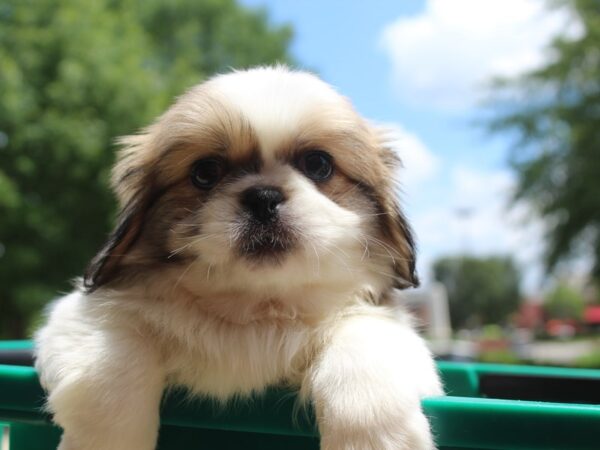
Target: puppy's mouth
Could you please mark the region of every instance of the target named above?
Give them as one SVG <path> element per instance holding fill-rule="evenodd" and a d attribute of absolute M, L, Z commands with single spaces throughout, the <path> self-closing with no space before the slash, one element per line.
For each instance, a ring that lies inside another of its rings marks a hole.
<path fill-rule="evenodd" d="M 240 233 L 237 240 L 240 255 L 254 264 L 264 262 L 281 262 L 285 256 L 292 250 L 296 242 L 296 234 L 281 216 L 281 207 L 287 198 L 281 189 L 275 186 L 261 186 L 251 187 L 242 192 L 240 200 L 241 206 L 240 216 L 242 224 Z"/>
<path fill-rule="evenodd" d="M 240 255 L 253 263 L 280 263 L 292 251 L 296 244 L 297 240 L 294 233 L 279 220 L 268 223 L 260 223 L 252 220 L 247 222 L 241 235 L 238 241 L 238 247 Z"/>

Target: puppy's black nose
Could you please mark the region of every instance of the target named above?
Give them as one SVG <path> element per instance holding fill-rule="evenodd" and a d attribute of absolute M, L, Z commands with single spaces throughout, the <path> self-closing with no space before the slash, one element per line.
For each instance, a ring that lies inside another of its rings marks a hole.
<path fill-rule="evenodd" d="M 243 191 L 241 197 L 241 204 L 251 213 L 254 218 L 263 223 L 266 223 L 273 220 L 277 215 L 278 205 L 284 201 L 284 196 L 282 192 L 279 188 L 272 186 L 254 186 Z"/>

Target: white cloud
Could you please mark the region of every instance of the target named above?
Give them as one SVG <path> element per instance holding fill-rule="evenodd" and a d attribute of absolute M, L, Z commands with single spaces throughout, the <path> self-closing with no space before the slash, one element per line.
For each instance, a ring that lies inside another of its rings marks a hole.
<path fill-rule="evenodd" d="M 439 167 L 439 160 L 426 146 L 418 136 L 408 131 L 399 124 L 393 124 L 387 123 L 380 126 L 386 131 L 388 143 L 401 159 L 402 163 L 402 167 L 400 171 L 400 179 L 403 187 L 410 189 L 426 181 L 436 175 Z"/>
<path fill-rule="evenodd" d="M 519 266 L 523 270 L 524 286 L 528 292 L 534 292 L 539 288 L 542 273 L 541 258 L 543 250 L 543 224 L 533 213 L 530 208 L 523 204 L 510 208 L 509 201 L 515 186 L 514 176 L 506 170 L 485 171 L 463 166 L 450 168 L 449 184 L 441 189 L 436 202 L 425 202 L 411 214 L 421 250 L 420 270 L 426 275 L 432 262 L 439 256 L 465 253 L 479 255 L 501 254 L 513 256 Z M 415 198 L 413 204 L 420 194 L 416 191 L 409 194 Z"/>
<path fill-rule="evenodd" d="M 387 131 L 389 142 L 403 161 L 403 166 L 400 175 L 405 207 L 416 233 L 419 245 L 419 270 L 426 282 L 430 278 L 429 269 L 435 259 L 444 255 L 455 255 L 465 252 L 479 256 L 494 254 L 512 255 L 523 272 L 524 286 L 529 293 L 537 291 L 542 279 L 541 257 L 544 243 L 542 222 L 525 203 L 511 208 L 510 201 L 516 182 L 515 175 L 507 169 L 485 170 L 461 163 L 452 165 L 444 162 L 430 150 L 418 136 L 397 124 L 386 123 L 378 125 Z"/>
<path fill-rule="evenodd" d="M 417 105 L 448 110 L 463 110 L 473 105 L 477 98 L 477 88 L 492 76 L 512 76 L 534 68 L 549 58 L 546 47 L 553 37 L 562 32 L 569 36 L 578 36 L 582 31 L 582 26 L 567 9 L 547 9 L 547 2 L 539 0 L 428 0 L 425 9 L 421 14 L 410 17 L 402 17 L 385 27 L 381 36 L 382 46 L 391 59 L 393 70 L 392 80 L 395 87 L 402 98 Z"/>

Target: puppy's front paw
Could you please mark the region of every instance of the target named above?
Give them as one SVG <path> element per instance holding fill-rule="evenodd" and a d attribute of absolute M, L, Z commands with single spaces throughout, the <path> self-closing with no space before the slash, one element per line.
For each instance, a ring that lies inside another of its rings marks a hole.
<path fill-rule="evenodd" d="M 67 436 L 64 433 L 57 449 L 58 450 L 78 450 L 78 446 Z"/>
<path fill-rule="evenodd" d="M 399 414 L 393 414 L 385 416 L 381 414 L 359 423 L 351 419 L 344 423 L 338 420 L 336 424 L 331 423 L 322 425 L 321 438 L 321 450 L 434 450 L 435 446 L 427 419 L 420 409 L 406 411 Z"/>
<path fill-rule="evenodd" d="M 339 326 L 332 338 L 324 349 L 318 364 L 313 367 L 309 379 L 322 439 L 322 450 L 431 450 L 435 448 L 428 421 L 421 409 L 421 398 L 443 394 L 438 374 L 431 356 L 424 343 L 413 330 L 402 324 L 374 317 L 354 317 Z M 404 349 L 401 358 L 397 351 L 398 346 Z"/>

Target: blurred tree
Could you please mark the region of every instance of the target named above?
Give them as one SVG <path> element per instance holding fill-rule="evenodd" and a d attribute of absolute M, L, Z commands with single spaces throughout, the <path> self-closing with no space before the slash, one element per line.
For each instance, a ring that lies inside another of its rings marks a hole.
<path fill-rule="evenodd" d="M 585 308 L 585 300 L 582 294 L 577 290 L 560 281 L 554 288 L 545 298 L 544 310 L 548 318 L 557 319 L 581 319 Z"/>
<path fill-rule="evenodd" d="M 162 111 L 175 95 L 213 73 L 235 67 L 290 61 L 287 50 L 292 34 L 290 27 L 269 25 L 265 12 L 247 10 L 232 0 L 175 0 L 167 2 L 156 0 L 107 0 L 88 2 L 73 0 L 3 0 L 0 8 L 0 338 L 20 338 L 25 336 L 32 316 L 60 290 L 69 290 L 68 279 L 81 274 L 87 260 L 94 254 L 110 227 L 113 201 L 107 185 L 108 171 L 113 159 L 113 145 L 115 137 L 134 132 Z"/>
<path fill-rule="evenodd" d="M 577 38 L 557 37 L 551 45 L 552 57 L 546 65 L 516 79 L 500 80 L 493 84 L 492 104 L 498 109 L 487 125 L 492 132 L 513 132 L 517 138 L 511 161 L 519 181 L 515 200 L 525 200 L 533 204 L 548 226 L 547 268 L 550 272 L 559 262 L 577 254 L 592 255 L 594 262 L 592 276 L 600 282 L 600 0 L 564 0 L 552 2 L 553 6 L 570 8 L 583 26 L 583 33 Z"/>
<path fill-rule="evenodd" d="M 453 329 L 476 325 L 503 323 L 512 312 L 516 311 L 521 299 L 519 287 L 519 276 L 517 268 L 511 258 L 496 256 L 481 258 L 466 256 L 443 257 L 434 262 L 433 269 L 434 277 L 446 287 L 448 294 L 451 321 Z"/>

